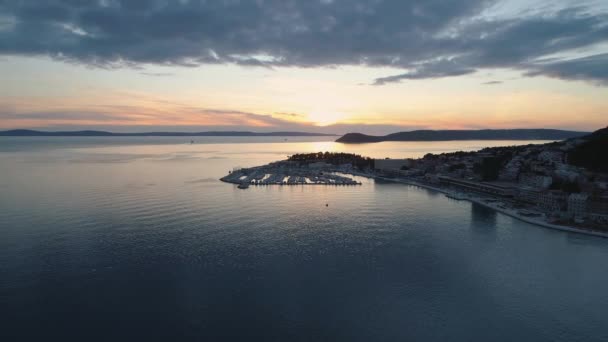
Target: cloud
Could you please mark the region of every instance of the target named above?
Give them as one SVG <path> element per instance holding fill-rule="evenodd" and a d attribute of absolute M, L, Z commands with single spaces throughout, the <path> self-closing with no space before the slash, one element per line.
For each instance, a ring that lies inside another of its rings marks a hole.
<path fill-rule="evenodd" d="M 137 120 L 131 117 L 119 114 L 109 113 L 98 111 L 79 111 L 75 110 L 61 111 L 28 111 L 22 112 L 8 111 L 4 111 L 0 107 L 0 118 L 8 120 L 22 121 L 35 120 L 47 121 L 51 122 L 56 121 L 92 121 L 99 122 L 122 121 L 127 122 L 134 121 Z"/>
<path fill-rule="evenodd" d="M 419 79 L 438 78 L 453 76 L 457 76 L 469 74 L 475 72 L 475 69 L 458 63 L 453 60 L 442 59 L 438 61 L 429 62 L 415 68 L 411 71 L 403 74 L 379 78 L 374 81 L 373 85 L 383 85 L 387 83 L 399 82 L 406 79 L 413 80 Z"/>
<path fill-rule="evenodd" d="M 293 118 L 297 118 L 301 119 L 306 118 L 306 115 L 298 113 L 284 112 L 275 112 L 274 115 L 281 117 Z"/>
<path fill-rule="evenodd" d="M 564 79 L 575 79 L 592 81 L 599 85 L 608 85 L 608 53 L 561 61 L 557 61 L 546 63 L 541 63 L 530 65 L 530 71 L 525 74 L 529 76 L 548 75 L 552 77 Z"/>
<path fill-rule="evenodd" d="M 63 110 L 52 110 L 44 111 L 23 109 L 17 112 L 12 110 L 10 106 L 0 103 L 0 130 L 5 129 L 26 128 L 44 130 L 82 130 L 91 129 L 115 132 L 139 132 L 162 131 L 190 132 L 209 131 L 239 131 L 268 132 L 289 131 L 340 134 L 351 132 L 365 132 L 371 134 L 387 134 L 398 130 L 429 129 L 427 125 L 409 125 L 354 123 L 343 123 L 324 126 L 318 126 L 309 121 L 293 121 L 294 118 L 299 118 L 304 116 L 296 113 L 281 113 L 277 116 L 230 109 L 207 108 L 191 107 L 184 105 L 171 107 L 168 111 L 150 113 L 145 109 L 129 106 L 100 106 L 94 111 L 74 108 Z M 153 120 L 148 124 L 142 124 L 142 117 Z M 127 111 L 129 115 L 123 115 Z"/>
<path fill-rule="evenodd" d="M 173 73 L 157 72 L 158 73 L 150 72 L 140 72 L 141 75 L 157 77 L 166 77 L 175 75 Z"/>
<path fill-rule="evenodd" d="M 488 81 L 486 82 L 481 83 L 484 85 L 496 85 L 501 84 L 504 82 L 502 81 Z"/>
<path fill-rule="evenodd" d="M 529 11 L 517 16 L 502 16 L 492 12 L 498 2 L 483 0 L 374 0 L 297 1 L 293 0 L 189 1 L 128 0 L 86 1 L 69 0 L 17 1 L 0 0 L 0 55 L 20 55 L 49 56 L 58 60 L 80 63 L 103 68 L 140 67 L 144 64 L 173 65 L 192 67 L 204 64 L 231 64 L 268 67 L 329 67 L 343 65 L 361 65 L 404 69 L 403 73 L 377 78 L 373 83 L 378 85 L 409 80 L 461 76 L 486 68 L 505 68 L 521 70 L 527 75 L 541 75 L 569 80 L 583 80 L 605 85 L 608 78 L 602 70 L 608 69 L 605 58 L 591 56 L 575 59 L 564 59 L 540 66 L 537 61 L 555 54 L 568 54 L 571 50 L 589 47 L 608 42 L 608 15 L 599 9 L 597 4 L 570 6 L 539 12 Z"/>

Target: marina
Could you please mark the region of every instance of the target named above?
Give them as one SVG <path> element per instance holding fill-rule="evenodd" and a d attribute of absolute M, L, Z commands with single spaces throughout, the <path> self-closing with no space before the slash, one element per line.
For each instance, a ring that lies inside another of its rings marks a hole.
<path fill-rule="evenodd" d="M 220 179 L 221 181 L 234 184 L 238 184 L 238 188 L 242 189 L 246 189 L 251 185 L 259 186 L 276 185 L 284 186 L 303 185 L 317 185 L 344 186 L 361 185 L 361 183 L 349 177 L 338 174 L 341 170 L 329 164 L 322 163 L 310 164 L 301 164 L 288 161 L 281 161 L 261 166 L 249 168 L 237 168 L 232 171 L 226 176 Z"/>

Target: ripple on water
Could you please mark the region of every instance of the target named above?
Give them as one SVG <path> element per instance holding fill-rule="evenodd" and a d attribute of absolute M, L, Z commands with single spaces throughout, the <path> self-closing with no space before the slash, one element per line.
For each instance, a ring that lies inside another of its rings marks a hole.
<path fill-rule="evenodd" d="M 219 144 L 204 148 L 224 157 L 218 160 L 181 158 L 179 162 L 155 160 L 184 152 L 183 147 L 168 144 L 156 146 L 124 145 L 102 147 L 105 153 L 157 155 L 118 163 L 65 163 L 71 152 L 62 149 L 58 160 L 50 164 L 16 150 L 17 157 L 0 156 L 0 296 L 4 312 L 9 311 L 13 319 L 4 332 L 26 337 L 66 338 L 65 332 L 96 331 L 106 340 L 115 340 L 131 332 L 148 339 L 189 334 L 199 340 L 232 334 L 236 339 L 283 340 L 461 340 L 608 341 L 608 292 L 604 291 L 608 278 L 604 261 L 608 259 L 607 240 L 538 228 L 467 202 L 449 200 L 439 193 L 404 185 L 367 181 L 356 187 L 306 186 L 265 186 L 240 190 L 216 180 L 233 166 L 266 164 L 284 152 L 316 148 L 302 145 L 263 146 L 268 153 L 251 153 L 262 146 Z M 391 145 L 393 157 L 405 148 Z M 386 144 L 358 149 L 387 149 Z M 56 157 L 51 150 L 46 158 Z"/>

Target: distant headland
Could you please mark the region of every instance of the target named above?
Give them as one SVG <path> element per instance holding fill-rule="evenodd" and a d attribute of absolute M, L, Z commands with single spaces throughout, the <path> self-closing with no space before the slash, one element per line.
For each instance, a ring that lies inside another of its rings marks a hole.
<path fill-rule="evenodd" d="M 330 134 L 306 132 L 293 132 L 289 131 L 277 132 L 261 132 L 239 131 L 216 131 L 194 132 L 152 132 L 130 133 L 118 133 L 103 131 L 92 130 L 70 131 L 43 131 L 23 129 L 16 129 L 14 130 L 0 131 L 0 136 L 45 136 L 49 137 L 56 136 L 91 137 L 95 137 L 106 136 L 110 137 L 115 136 L 119 137 L 124 136 L 163 136 L 167 137 L 176 136 L 235 136 L 255 137 L 258 136 L 262 137 L 283 136 L 337 136 L 337 134 Z"/>
<path fill-rule="evenodd" d="M 440 141 L 463 140 L 562 140 L 582 136 L 589 133 L 584 132 L 550 129 L 485 129 L 483 130 L 419 130 L 395 133 L 383 136 L 375 136 L 358 133 L 348 133 L 336 140 L 336 142 L 347 143 L 368 143 L 388 141 Z"/>

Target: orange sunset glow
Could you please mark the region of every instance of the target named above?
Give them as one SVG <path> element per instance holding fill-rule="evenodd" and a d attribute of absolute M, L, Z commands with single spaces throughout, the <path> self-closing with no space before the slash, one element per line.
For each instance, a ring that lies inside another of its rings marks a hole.
<path fill-rule="evenodd" d="M 589 5 L 595 12 L 581 12 L 577 16 L 565 17 L 566 4 L 556 4 L 545 13 L 537 24 L 540 30 L 560 22 L 581 25 L 580 37 L 575 32 L 553 32 L 554 36 L 515 35 L 516 30 L 534 20 L 536 13 L 517 1 L 474 8 L 478 16 L 468 21 L 465 14 L 456 13 L 446 17 L 444 25 L 424 27 L 426 18 L 411 18 L 412 22 L 440 38 L 451 27 L 457 34 L 442 44 L 454 50 L 443 51 L 406 27 L 393 26 L 385 34 L 393 39 L 403 39 L 402 51 L 383 44 L 380 36 L 351 42 L 358 52 L 352 52 L 344 45 L 336 44 L 324 54 L 315 46 L 305 49 L 294 42 L 321 32 L 285 33 L 283 46 L 275 47 L 265 41 L 267 32 L 251 23 L 249 30 L 258 31 L 260 46 L 238 54 L 220 48 L 192 41 L 188 51 L 167 50 L 165 56 L 155 55 L 144 47 L 166 44 L 160 37 L 128 47 L 108 46 L 102 51 L 86 51 L 84 38 L 100 36 L 105 28 L 94 22 L 68 23 L 70 30 L 66 31 L 49 22 L 49 33 L 84 46 L 57 44 L 52 51 L 41 49 L 33 52 L 5 51 L 0 63 L 3 81 L 0 87 L 0 129 L 30 128 L 52 130 L 97 129 L 125 131 L 167 130 L 176 131 L 233 130 L 274 131 L 309 131 L 341 134 L 353 131 L 380 133 L 417 129 L 460 129 L 533 127 L 590 130 L 604 126 L 608 110 L 606 79 L 606 35 L 600 34 L 607 11 L 603 6 Z M 27 18 L 20 19 L 9 5 L 0 18 L 0 36 L 10 41 L 26 34 Z M 337 20 L 338 5 L 330 2 L 317 9 L 336 21 L 335 26 L 324 34 L 338 42 L 337 32 L 353 28 Z M 491 45 L 509 39 L 523 49 L 532 44 L 521 56 L 505 50 L 500 58 L 492 55 L 500 45 Z M 476 25 L 486 32 L 483 39 L 475 40 L 469 31 Z M 457 42 L 468 38 L 474 46 L 462 51 Z M 565 35 L 569 43 L 557 48 L 551 42 Z M 407 44 L 419 44 L 418 50 L 408 51 Z M 134 28 L 125 35 L 145 34 Z M 204 56 L 212 50 L 211 59 Z M 235 38 L 242 32 L 234 31 Z"/>

